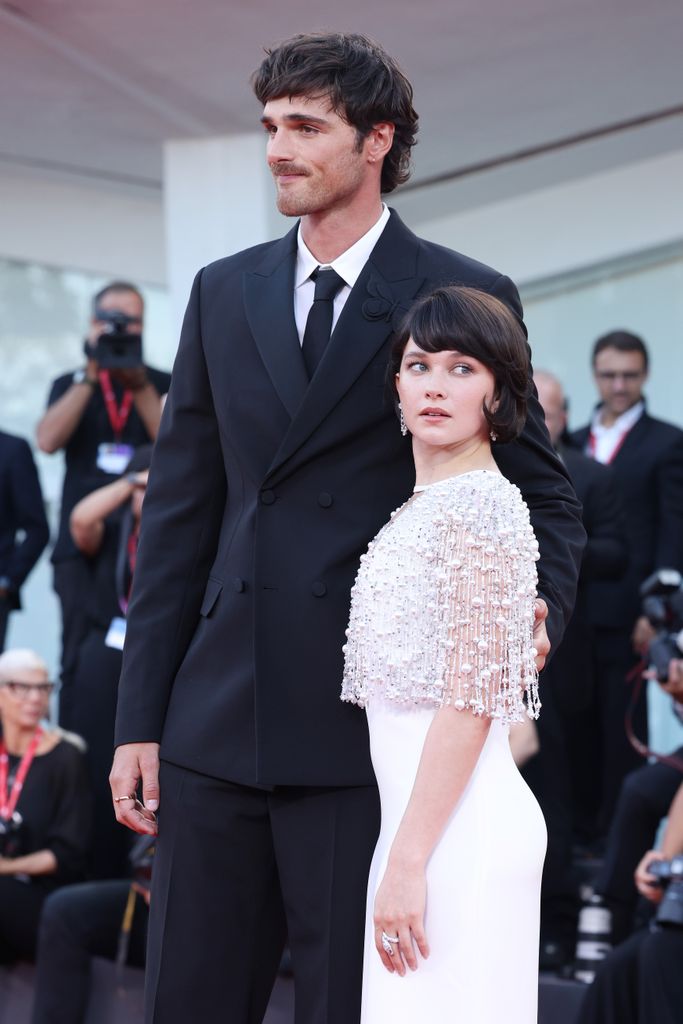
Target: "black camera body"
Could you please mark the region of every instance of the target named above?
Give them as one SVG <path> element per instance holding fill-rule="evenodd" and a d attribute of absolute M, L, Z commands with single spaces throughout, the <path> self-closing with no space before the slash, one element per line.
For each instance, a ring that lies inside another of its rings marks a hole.
<path fill-rule="evenodd" d="M 658 924 L 663 926 L 683 928 L 683 854 L 679 854 L 668 861 L 654 861 L 647 865 L 648 873 L 656 877 L 658 886 L 665 889 L 664 896 L 659 906 L 655 919 Z"/>
<path fill-rule="evenodd" d="M 0 817 L 0 856 L 9 858 L 13 858 L 21 855 L 23 851 L 23 831 L 24 825 L 22 817 L 20 813 L 15 811 L 11 817 L 7 819 Z"/>
<path fill-rule="evenodd" d="M 86 342 L 86 354 L 93 357 L 101 369 L 132 369 L 142 366 L 142 334 L 128 331 L 129 325 L 138 321 L 119 310 L 104 310 L 98 309 L 95 314 L 96 319 L 107 324 L 106 328 L 97 338 L 94 346 L 89 346 Z"/>
<path fill-rule="evenodd" d="M 657 633 L 648 650 L 649 665 L 655 670 L 658 682 L 666 682 L 669 672 L 669 664 L 671 660 L 683 657 L 683 578 L 677 570 L 669 569 L 661 569 L 646 579 L 640 587 L 640 594 L 643 599 L 642 608 L 643 613 Z"/>

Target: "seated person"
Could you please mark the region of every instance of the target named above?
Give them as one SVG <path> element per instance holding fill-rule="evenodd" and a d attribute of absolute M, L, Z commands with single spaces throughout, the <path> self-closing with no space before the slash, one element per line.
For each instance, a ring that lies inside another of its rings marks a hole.
<path fill-rule="evenodd" d="M 2 730 L 0 741 L 0 963 L 34 958 L 40 913 L 46 896 L 58 886 L 79 879 L 83 873 L 89 842 L 91 803 L 83 754 L 75 738 L 44 724 L 54 684 L 50 682 L 46 665 L 30 650 L 14 649 L 0 654 L 0 723 Z"/>
<path fill-rule="evenodd" d="M 45 904 L 41 921 L 38 946 L 32 1024 L 85 1024 L 91 984 L 91 958 L 96 956 L 137 967 L 144 967 L 151 871 L 155 839 L 141 836 L 136 843 L 131 854 L 133 881 L 121 880 L 89 882 L 66 887 L 51 895 Z"/>
<path fill-rule="evenodd" d="M 578 1024 L 680 1024 L 683 1014 L 683 925 L 680 921 L 681 908 L 679 903 L 679 925 L 666 925 L 656 921 L 649 927 L 642 929 L 612 951 L 599 968 L 594 981 L 587 991 L 581 1009 Z M 668 860 L 683 853 L 683 783 L 679 788 L 669 811 L 669 816 L 660 851 L 648 850 L 636 869 L 635 881 L 638 891 L 654 904 L 661 903 L 664 893 L 650 869 L 655 860 Z"/>
<path fill-rule="evenodd" d="M 665 817 L 681 781 L 681 771 L 672 763 L 658 761 L 644 764 L 626 777 L 623 783 L 608 836 L 603 865 L 594 885 L 595 893 L 600 895 L 611 914 L 612 943 L 617 944 L 627 938 L 633 929 L 639 894 L 633 884 L 633 874 L 643 854 L 654 842 L 661 819 Z M 674 711 L 680 715 L 683 711 L 683 660 L 672 660 L 669 667 L 669 678 L 661 687 L 672 696 Z M 676 759 L 683 759 L 683 747 L 673 753 Z"/>

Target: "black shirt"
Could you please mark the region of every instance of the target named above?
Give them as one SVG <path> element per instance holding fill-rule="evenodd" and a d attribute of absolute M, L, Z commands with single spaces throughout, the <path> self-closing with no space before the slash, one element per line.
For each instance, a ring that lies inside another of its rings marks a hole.
<path fill-rule="evenodd" d="M 98 468 L 97 461 L 99 444 L 119 442 L 134 448 L 152 441 L 136 409 L 132 407 L 125 427 L 120 437 L 116 438 L 109 419 L 101 387 L 94 388 L 92 396 L 77 427 L 64 448 L 66 467 L 63 487 L 59 529 L 52 557 L 53 563 L 78 556 L 78 552 L 70 535 L 69 521 L 72 510 L 81 499 L 94 490 L 111 482 L 119 474 L 109 474 Z M 52 405 L 66 393 L 73 383 L 73 373 L 68 373 L 58 378 L 53 382 L 47 405 Z M 169 390 L 171 374 L 146 366 L 148 378 L 160 396 Z M 117 403 L 120 408 L 124 390 L 121 385 L 113 381 L 113 388 Z"/>
<path fill-rule="evenodd" d="M 90 841 L 91 797 L 83 754 L 69 739 L 61 739 L 52 750 L 34 757 L 17 804 L 17 811 L 22 815 L 21 856 L 47 849 L 53 853 L 57 861 L 57 872 L 42 879 L 49 884 L 64 884 L 78 879 L 83 875 Z M 10 757 L 10 774 L 14 771 L 19 758 Z"/>

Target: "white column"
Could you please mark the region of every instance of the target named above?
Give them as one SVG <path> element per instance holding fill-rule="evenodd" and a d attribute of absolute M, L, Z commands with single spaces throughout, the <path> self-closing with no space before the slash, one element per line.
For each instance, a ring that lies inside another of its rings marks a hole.
<path fill-rule="evenodd" d="M 279 215 L 275 207 L 274 188 L 265 160 L 265 139 L 261 132 L 192 140 L 167 141 L 164 148 L 164 197 L 168 285 L 173 329 L 179 331 L 193 278 L 201 267 L 212 261 L 283 234 L 292 223 Z"/>

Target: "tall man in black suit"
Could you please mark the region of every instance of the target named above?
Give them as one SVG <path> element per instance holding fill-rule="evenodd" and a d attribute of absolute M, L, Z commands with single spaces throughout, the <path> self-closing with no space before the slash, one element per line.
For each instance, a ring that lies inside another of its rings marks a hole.
<path fill-rule="evenodd" d="M 440 282 L 459 281 L 494 293 L 521 316 L 518 294 L 509 279 L 479 263 L 415 237 L 380 199 L 405 179 L 417 124 L 410 85 L 391 57 L 361 36 L 298 36 L 269 53 L 254 77 L 280 211 L 302 219 L 284 239 L 255 247 L 200 270 L 192 291 L 150 477 L 121 679 L 112 790 L 119 819 L 138 831 L 154 832 L 150 810 L 161 804 L 148 959 L 148 1021 L 224 1020 L 225 1005 L 234 1024 L 261 1021 L 286 933 L 295 972 L 297 1019 L 301 1024 L 353 1024 L 359 1016 L 365 889 L 380 816 L 363 715 L 339 701 L 349 597 L 360 555 L 389 514 L 411 494 L 413 461 L 384 388 L 393 327 L 415 297 Z M 583 536 L 576 499 L 548 442 L 538 404 L 534 401 L 522 441 L 499 450 L 500 465 L 528 497 L 541 547 L 541 590 L 550 608 L 549 633 L 556 643 L 571 605 Z M 141 777 L 144 807 L 130 799 Z"/>
<path fill-rule="evenodd" d="M 593 347 L 592 364 L 600 401 L 589 424 L 572 434 L 571 443 L 599 462 L 610 465 L 622 500 L 630 562 L 621 581 L 594 583 L 591 596 L 602 616 L 598 692 L 606 773 L 603 792 L 602 829 L 607 831 L 625 774 L 641 764 L 641 758 L 627 741 L 623 720 L 632 692 L 625 679 L 637 660 L 634 651 L 644 653 L 651 636 L 646 621 L 640 617 L 639 585 L 656 569 L 670 567 L 683 571 L 683 431 L 673 425 L 654 418 L 647 412 L 643 391 L 648 374 L 649 356 L 642 339 L 626 331 L 614 331 L 598 339 Z M 647 739 L 647 715 L 644 689 L 634 711 L 634 728 L 638 736 Z"/>
<path fill-rule="evenodd" d="M 20 589 L 48 542 L 49 532 L 39 480 L 30 447 L 25 439 L 0 431 L 0 653 L 4 647 L 9 614 L 13 610 L 21 608 Z"/>

